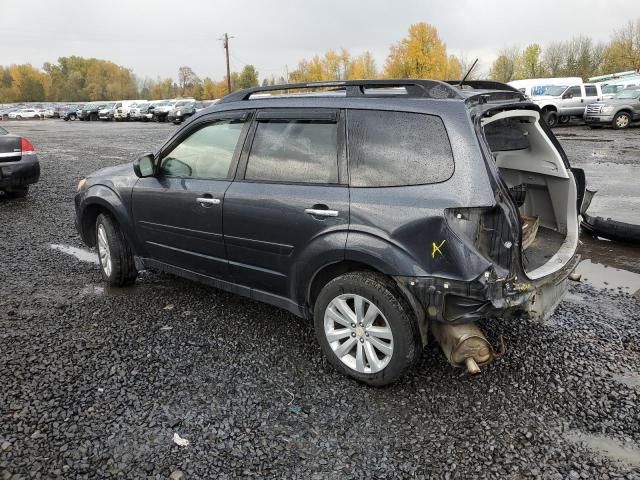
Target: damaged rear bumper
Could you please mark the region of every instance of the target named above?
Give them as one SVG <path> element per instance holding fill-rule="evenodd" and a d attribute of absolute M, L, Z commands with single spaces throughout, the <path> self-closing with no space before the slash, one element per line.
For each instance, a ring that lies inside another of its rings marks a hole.
<path fill-rule="evenodd" d="M 574 271 L 580 259 L 580 255 L 574 255 L 561 269 L 546 277 L 533 281 L 525 279 L 524 275 L 501 279 L 496 277 L 494 272 L 489 270 L 477 278 L 471 281 L 454 280 L 437 277 L 413 277 L 399 276 L 393 278 L 413 296 L 424 310 L 426 320 L 454 324 L 462 324 L 476 321 L 485 318 L 526 315 L 532 318 L 545 319 L 551 315 L 566 293 L 568 276 Z"/>

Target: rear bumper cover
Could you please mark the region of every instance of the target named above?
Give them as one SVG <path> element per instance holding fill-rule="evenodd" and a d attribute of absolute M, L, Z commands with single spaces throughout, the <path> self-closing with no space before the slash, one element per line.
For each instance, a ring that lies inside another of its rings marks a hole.
<path fill-rule="evenodd" d="M 37 156 L 33 155 L 25 155 L 19 161 L 9 162 L 0 162 L 0 188 L 6 188 L 24 186 L 38 182 L 40 174 L 40 168 Z"/>
<path fill-rule="evenodd" d="M 501 279 L 496 278 L 491 271 L 471 281 L 454 280 L 437 277 L 408 277 L 400 276 L 394 277 L 398 283 L 411 292 L 424 310 L 427 319 L 447 323 L 465 323 L 472 322 L 485 318 L 500 317 L 505 318 L 521 315 L 526 315 L 532 318 L 546 319 L 551 315 L 566 293 L 568 275 L 576 268 L 580 259 L 580 255 L 574 255 L 564 267 L 551 275 L 535 281 L 525 279 L 524 275 Z"/>

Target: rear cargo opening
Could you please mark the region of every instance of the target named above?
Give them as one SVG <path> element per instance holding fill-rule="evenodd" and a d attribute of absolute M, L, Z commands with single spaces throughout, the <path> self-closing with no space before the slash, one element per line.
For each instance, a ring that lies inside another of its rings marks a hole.
<path fill-rule="evenodd" d="M 504 111 L 482 120 L 483 128 L 501 177 L 509 189 L 510 196 L 518 208 L 521 217 L 522 239 L 521 245 L 523 266 L 526 274 L 530 279 L 539 279 L 560 269 L 572 258 L 577 247 L 578 235 L 578 223 L 576 201 L 576 184 L 571 171 L 565 165 L 560 154 L 540 125 L 540 116 L 537 111 L 529 110 Z"/>

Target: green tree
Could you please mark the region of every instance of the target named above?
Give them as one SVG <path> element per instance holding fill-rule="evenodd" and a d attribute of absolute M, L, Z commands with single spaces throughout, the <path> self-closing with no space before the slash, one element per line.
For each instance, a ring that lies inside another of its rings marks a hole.
<path fill-rule="evenodd" d="M 258 73 L 253 65 L 245 65 L 238 78 L 237 84 L 237 88 L 241 89 L 255 87 L 259 85 L 258 77 Z"/>
<path fill-rule="evenodd" d="M 541 59 L 542 49 L 539 44 L 535 44 L 528 45 L 516 59 L 514 67 L 514 79 L 538 78 L 542 77 L 546 74 L 543 63 Z"/>

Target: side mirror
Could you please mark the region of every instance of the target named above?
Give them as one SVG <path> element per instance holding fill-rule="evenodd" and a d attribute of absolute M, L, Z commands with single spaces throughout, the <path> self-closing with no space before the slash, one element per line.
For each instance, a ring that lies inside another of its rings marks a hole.
<path fill-rule="evenodd" d="M 566 93 L 562 95 L 563 100 L 564 99 L 568 99 L 572 98 L 572 95 L 570 93 Z"/>
<path fill-rule="evenodd" d="M 152 177 L 155 173 L 154 154 L 148 153 L 138 158 L 133 162 L 133 166 L 134 172 L 137 177 L 141 178 Z"/>

